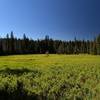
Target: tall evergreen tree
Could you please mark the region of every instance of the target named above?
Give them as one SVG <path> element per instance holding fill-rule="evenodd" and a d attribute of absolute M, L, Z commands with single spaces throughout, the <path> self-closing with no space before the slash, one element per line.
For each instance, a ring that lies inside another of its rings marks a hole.
<path fill-rule="evenodd" d="M 56 53 L 63 54 L 77 54 L 82 53 L 93 54 L 97 55 L 96 54 L 100 55 L 100 35 L 98 36 L 97 37 L 94 41 L 90 40 L 86 41 L 85 40 L 81 41 L 83 40 L 77 40 L 76 37 L 74 41 L 69 40 L 71 41 L 65 41 L 57 40 L 49 39 L 49 36 L 45 36 L 45 38 L 41 40 L 37 39 L 39 40 L 34 40 L 27 38 L 25 34 L 24 34 L 22 39 L 19 39 L 15 38 L 13 33 L 12 31 L 9 38 L 9 34 L 6 35 L 6 38 L 0 38 L 0 55 L 15 54 L 22 54 L 31 53 L 35 54 L 34 53 L 38 54 L 42 53 L 41 54 L 46 52 L 48 51 L 49 53 L 56 54 Z"/>
<path fill-rule="evenodd" d="M 97 55 L 97 49 L 96 40 L 94 40 L 93 45 L 93 54 L 96 55 Z"/>
<path fill-rule="evenodd" d="M 96 39 L 97 52 L 98 55 L 100 55 L 100 34 L 99 34 Z"/>
<path fill-rule="evenodd" d="M 14 44 L 14 36 L 13 31 L 11 31 L 10 40 L 10 53 L 13 54 L 15 53 L 14 47 L 15 49 Z"/>

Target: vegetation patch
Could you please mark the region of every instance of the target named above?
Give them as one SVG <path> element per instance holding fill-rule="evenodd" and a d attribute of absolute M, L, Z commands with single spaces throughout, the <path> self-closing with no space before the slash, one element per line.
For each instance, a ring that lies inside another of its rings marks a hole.
<path fill-rule="evenodd" d="M 82 100 L 86 99 L 89 100 L 100 99 L 99 93 L 100 95 L 100 87 L 99 89 L 100 83 L 100 56 L 82 55 L 50 55 L 47 57 L 44 55 L 18 55 L 16 56 L 0 57 L 0 100 L 34 100 L 32 99 L 39 100 Z M 20 59 L 23 59 L 22 63 L 21 61 L 20 63 Z M 35 59 L 34 61 L 28 59 Z"/>

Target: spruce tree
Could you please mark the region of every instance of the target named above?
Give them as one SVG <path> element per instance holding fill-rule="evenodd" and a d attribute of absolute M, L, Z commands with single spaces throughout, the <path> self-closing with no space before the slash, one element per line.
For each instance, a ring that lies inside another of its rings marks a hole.
<path fill-rule="evenodd" d="M 99 34 L 96 39 L 96 44 L 97 50 L 97 54 L 100 55 L 100 34 Z"/>

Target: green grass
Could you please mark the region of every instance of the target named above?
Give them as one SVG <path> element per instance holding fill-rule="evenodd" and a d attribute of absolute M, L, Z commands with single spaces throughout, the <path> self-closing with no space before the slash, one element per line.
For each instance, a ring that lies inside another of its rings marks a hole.
<path fill-rule="evenodd" d="M 37 99 L 48 100 L 99 100 L 100 98 L 99 93 L 100 95 L 100 56 L 86 55 L 49 55 L 48 57 L 45 55 L 15 55 L 11 56 L 1 56 L 0 59 L 0 94 L 3 90 L 6 94 L 13 98 L 16 97 L 18 99 L 17 97 L 21 98 L 20 97 L 21 92 L 24 96 L 23 97 L 23 99 L 27 95 L 27 98 L 31 98 L 30 100 L 33 98 Z M 19 95 L 17 94 L 20 93 Z"/>
<path fill-rule="evenodd" d="M 45 56 L 47 55 L 15 55 L 13 56 L 4 56 L 0 57 L 0 67 L 4 67 L 2 68 L 7 67 L 29 67 L 27 68 L 32 67 L 36 66 L 35 67 L 37 66 L 40 67 L 45 67 L 47 68 L 48 66 L 55 65 L 60 65 L 58 66 L 62 65 L 60 66 L 67 65 L 78 65 L 76 64 L 80 65 L 87 64 L 85 65 L 92 64 L 90 65 L 95 64 L 99 65 L 100 63 L 100 56 L 83 55 L 51 55 L 48 57 Z"/>

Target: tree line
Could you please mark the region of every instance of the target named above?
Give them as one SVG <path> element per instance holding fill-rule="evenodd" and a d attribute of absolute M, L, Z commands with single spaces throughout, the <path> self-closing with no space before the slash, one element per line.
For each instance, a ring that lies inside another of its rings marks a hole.
<path fill-rule="evenodd" d="M 49 52 L 51 54 L 89 54 L 100 55 L 100 35 L 99 35 L 93 40 L 78 40 L 75 38 L 74 40 L 66 41 L 58 40 L 54 40 L 47 35 L 46 34 L 45 38 L 40 40 L 41 39 L 36 40 L 30 39 L 24 34 L 22 39 L 14 37 L 14 35 L 12 31 L 9 36 L 9 34 L 7 34 L 5 38 L 0 38 L 0 55 L 4 55 L 21 54 L 43 54 L 47 52 Z"/>

